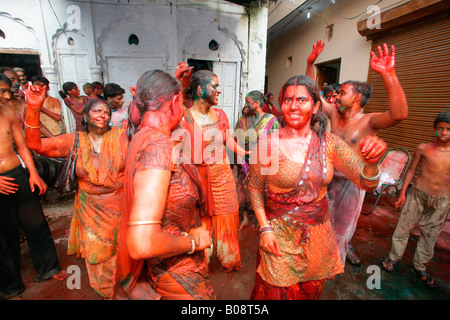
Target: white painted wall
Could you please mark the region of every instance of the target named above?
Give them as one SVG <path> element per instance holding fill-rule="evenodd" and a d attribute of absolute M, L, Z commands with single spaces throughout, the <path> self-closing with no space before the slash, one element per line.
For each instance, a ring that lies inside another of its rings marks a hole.
<path fill-rule="evenodd" d="M 245 7 L 218 0 L 211 1 L 201 0 L 133 0 L 131 4 L 126 0 L 105 0 L 88 2 L 64 0 L 22 0 L 18 1 L 2 1 L 0 12 L 0 28 L 7 34 L 7 39 L 0 39 L 0 52 L 6 52 L 12 48 L 39 53 L 43 72 L 50 81 L 52 95 L 59 98 L 57 92 L 65 81 L 77 82 L 81 90 L 83 83 L 99 80 L 118 83 L 126 90 L 125 99 L 130 102 L 129 86 L 134 86 L 142 73 L 153 68 L 158 68 L 173 74 L 179 61 L 186 61 L 191 58 L 233 64 L 237 71 L 232 99 L 224 97 L 228 110 L 230 126 L 234 125 L 241 107 L 250 65 L 254 56 L 249 55 L 249 19 Z M 260 19 L 253 24 L 259 38 L 265 39 L 267 21 L 257 11 L 254 15 Z M 264 66 L 258 62 L 259 70 L 251 78 L 256 83 L 264 83 Z M 70 111 L 64 110 L 64 115 L 70 132 L 73 127 L 73 120 Z M 136 34 L 140 41 L 138 46 L 128 44 L 128 38 L 131 33 Z M 216 51 L 209 50 L 208 43 L 213 39 L 220 43 L 220 48 Z M 75 44 L 69 45 L 67 41 L 69 37 L 73 38 Z M 229 87 L 229 76 L 225 81 Z"/>

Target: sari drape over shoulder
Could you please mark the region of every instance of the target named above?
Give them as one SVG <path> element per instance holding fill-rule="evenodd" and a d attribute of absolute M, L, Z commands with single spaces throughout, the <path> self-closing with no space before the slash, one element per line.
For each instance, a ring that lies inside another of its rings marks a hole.
<path fill-rule="evenodd" d="M 167 170 L 172 172 L 162 223 L 164 231 L 171 234 L 179 235 L 201 225 L 200 214 L 205 211 L 205 193 L 197 170 L 193 164 L 175 164 L 172 160 L 172 152 L 173 144 L 169 137 L 153 128 L 143 128 L 134 137 L 130 145 L 125 178 L 125 195 L 123 221 L 121 228 L 119 250 L 120 259 L 116 276 L 119 285 L 114 298 L 119 299 L 214 299 L 213 289 L 209 282 L 204 261 L 204 251 L 198 252 L 191 255 L 183 254 L 163 259 L 135 260 L 130 257 L 126 244 L 128 229 L 128 223 L 134 194 L 133 181 L 135 173 L 142 170 L 155 169 Z"/>
<path fill-rule="evenodd" d="M 79 139 L 78 158 L 76 166 L 76 172 L 78 179 L 78 189 L 75 196 L 74 211 L 72 218 L 68 243 L 68 254 L 74 254 L 85 258 L 91 285 L 100 295 L 111 298 L 114 285 L 112 274 L 116 266 L 116 255 L 118 234 L 122 211 L 123 180 L 125 163 L 124 158 L 127 142 L 123 129 L 114 128 L 105 134 L 99 155 L 94 153 L 87 134 L 79 131 Z"/>
<path fill-rule="evenodd" d="M 268 155 L 270 161 L 263 164 L 259 161 L 254 164 L 250 164 L 250 179 L 249 184 L 250 198 L 254 209 L 264 208 L 265 212 L 270 223 L 274 228 L 279 243 L 282 256 L 278 257 L 259 249 L 260 261 L 257 270 L 263 281 L 273 286 L 289 288 L 298 283 L 332 278 L 336 275 L 343 272 L 343 267 L 339 257 L 339 253 L 329 218 L 326 196 L 326 189 L 333 176 L 333 168 L 343 172 L 349 179 L 362 186 L 360 172 L 363 164 L 359 158 L 343 140 L 328 132 L 320 143 L 317 134 L 313 132 L 310 145 L 303 164 L 297 163 L 290 159 L 276 143 L 272 146 L 270 135 L 260 143 L 264 154 Z M 270 174 L 263 170 L 272 164 L 274 157 L 278 157 L 279 165 L 275 173 Z"/>
<path fill-rule="evenodd" d="M 183 118 L 180 124 L 181 128 L 186 130 L 190 137 L 185 140 L 189 140 L 190 146 L 187 151 L 187 155 L 196 166 L 200 174 L 206 194 L 206 199 L 208 216 L 204 217 L 203 221 L 207 226 L 211 226 L 213 234 L 213 244 L 220 262 L 228 271 L 235 269 L 239 269 L 241 264 L 238 235 L 239 219 L 239 205 L 236 190 L 236 186 L 225 147 L 225 142 L 231 135 L 229 129 L 228 119 L 224 111 L 218 109 L 214 109 L 218 117 L 218 121 L 213 124 L 203 126 L 199 126 L 195 121 L 189 109 L 185 109 Z"/>

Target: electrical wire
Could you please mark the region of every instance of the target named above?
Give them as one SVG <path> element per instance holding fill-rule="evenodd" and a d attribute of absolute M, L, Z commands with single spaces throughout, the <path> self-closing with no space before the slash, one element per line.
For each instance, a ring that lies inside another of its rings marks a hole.
<path fill-rule="evenodd" d="M 61 29 L 68 39 L 69 37 L 66 33 L 62 25 L 61 24 L 59 19 L 52 5 L 50 0 L 48 0 L 49 6 L 50 4 L 51 9 L 53 12 L 53 13 L 55 16 Z"/>
<path fill-rule="evenodd" d="M 357 18 L 362 15 L 366 13 L 367 11 L 367 10 L 353 17 L 346 17 L 340 14 L 335 7 L 335 2 L 332 0 L 330 2 L 330 3 L 333 9 L 341 18 L 351 20 Z M 383 0 L 378 0 L 377 2 L 371 5 L 372 6 L 376 5 L 382 1 Z"/>

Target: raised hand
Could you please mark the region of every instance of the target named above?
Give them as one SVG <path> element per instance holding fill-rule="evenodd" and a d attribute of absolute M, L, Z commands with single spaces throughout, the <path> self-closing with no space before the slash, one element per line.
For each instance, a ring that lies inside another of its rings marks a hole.
<path fill-rule="evenodd" d="M 179 62 L 174 74 L 175 78 L 179 80 L 181 83 L 184 89 L 188 88 L 190 84 L 190 76 L 192 75 L 192 71 L 193 67 L 189 67 L 187 63 L 183 62 Z"/>
<path fill-rule="evenodd" d="M 393 70 L 395 66 L 395 48 L 393 44 L 391 47 L 391 54 L 385 42 L 382 49 L 379 45 L 377 48 L 378 53 L 378 57 L 373 51 L 370 52 L 371 58 L 370 62 L 370 66 L 375 72 L 380 73 L 387 72 Z"/>
<path fill-rule="evenodd" d="M 318 40 L 316 44 L 314 46 L 313 44 L 313 49 L 310 55 L 308 56 L 307 61 L 308 64 L 313 64 L 323 50 L 325 44 L 322 40 Z"/>
<path fill-rule="evenodd" d="M 36 85 L 32 85 L 26 84 L 25 87 L 25 91 L 28 108 L 29 107 L 40 109 L 44 102 L 45 101 L 47 88 L 44 84 Z"/>
<path fill-rule="evenodd" d="M 368 163 L 373 164 L 377 164 L 387 150 L 387 143 L 381 139 L 373 135 L 369 135 L 360 142 L 360 150 L 363 157 Z"/>

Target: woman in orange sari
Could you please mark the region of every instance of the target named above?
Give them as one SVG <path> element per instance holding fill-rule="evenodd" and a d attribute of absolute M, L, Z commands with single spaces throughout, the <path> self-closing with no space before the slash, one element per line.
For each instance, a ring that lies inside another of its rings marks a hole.
<path fill-rule="evenodd" d="M 225 147 L 242 157 L 249 153 L 239 146 L 230 133 L 228 119 L 224 111 L 215 107 L 218 103 L 218 98 L 221 93 L 218 77 L 212 72 L 207 70 L 201 70 L 192 74 L 187 92 L 192 107 L 185 109 L 184 114 L 180 127 L 186 130 L 187 136 L 183 138 L 184 145 L 183 149 L 186 153 L 190 153 L 190 160 L 196 165 L 201 177 L 206 193 L 206 203 L 208 215 L 202 218 L 203 224 L 213 232 L 213 248 L 219 261 L 226 271 L 239 270 L 241 263 L 238 234 L 239 222 L 239 207 L 236 186 Z M 208 261 L 213 252 L 209 251 L 206 257 Z"/>
<path fill-rule="evenodd" d="M 128 142 L 124 129 L 109 126 L 111 112 L 109 106 L 105 101 L 97 99 L 87 101 L 82 113 L 83 132 L 66 134 L 51 138 L 41 138 L 39 131 L 26 130 L 25 134 L 28 147 L 47 157 L 67 157 L 75 142 L 77 133 L 79 138 L 78 155 L 76 166 L 76 173 L 78 180 L 78 189 L 76 193 L 68 243 L 68 254 L 75 254 L 85 259 L 91 287 L 99 294 L 106 299 L 111 299 L 115 286 L 113 275 L 116 268 L 116 255 L 119 227 L 122 210 L 123 181 L 125 164 L 125 158 Z M 33 86 L 26 112 L 26 122 L 31 126 L 38 126 L 40 109 L 45 98 L 45 89 Z"/>
<path fill-rule="evenodd" d="M 330 222 L 326 197 L 327 186 L 333 177 L 333 167 L 342 172 L 360 187 L 369 190 L 376 188 L 380 173 L 377 163 L 388 147 L 386 143 L 375 137 L 369 137 L 361 142 L 360 151 L 369 164 L 365 165 L 346 143 L 334 135 L 325 132 L 326 123 L 320 112 L 320 91 L 317 83 L 305 76 L 297 76 L 288 80 L 281 89 L 279 99 L 286 126 L 278 131 L 267 136 L 258 142 L 258 153 L 253 152 L 250 162 L 249 194 L 260 227 L 259 242 L 260 246 L 256 278 L 251 299 L 319 299 L 325 281 L 344 271 Z M 320 120 L 319 131 L 312 130 L 315 123 Z"/>
<path fill-rule="evenodd" d="M 125 203 L 119 249 L 120 261 L 117 275 L 119 286 L 114 298 L 121 299 L 207 300 L 215 298 L 208 276 L 204 259 L 204 249 L 211 245 L 210 232 L 201 225 L 200 215 L 204 209 L 205 196 L 198 172 L 194 165 L 178 160 L 178 155 L 172 152 L 175 144 L 171 140 L 172 131 L 177 128 L 183 113 L 183 98 L 180 85 L 171 75 L 159 70 L 153 70 L 143 74 L 137 84 L 134 99 L 130 109 L 128 128 L 128 133 L 131 140 L 127 160 L 125 179 Z"/>

